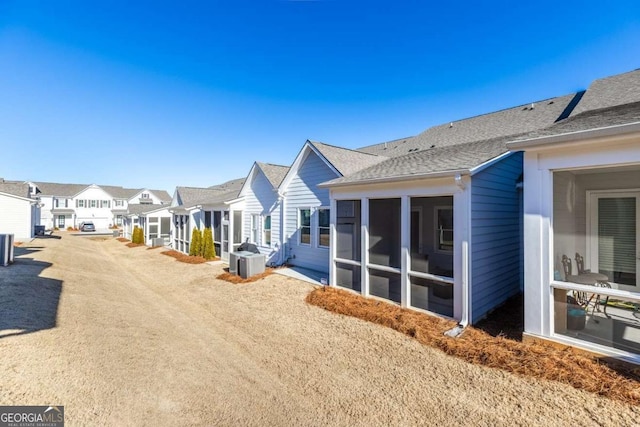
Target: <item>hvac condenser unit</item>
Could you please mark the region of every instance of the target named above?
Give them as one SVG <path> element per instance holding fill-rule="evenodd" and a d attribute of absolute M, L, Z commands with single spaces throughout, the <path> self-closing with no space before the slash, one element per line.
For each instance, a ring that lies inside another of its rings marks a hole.
<path fill-rule="evenodd" d="M 262 254 L 251 254 L 239 257 L 239 275 L 243 278 L 247 278 L 264 272 L 265 270 L 266 257 Z"/>
<path fill-rule="evenodd" d="M 239 263 L 239 259 L 244 256 L 254 255 L 252 254 L 254 253 L 247 251 L 237 251 L 229 254 L 229 273 L 237 275 L 239 274 L 239 269 L 238 267 Z"/>
<path fill-rule="evenodd" d="M 7 266 L 14 261 L 14 234 L 0 234 L 0 266 Z"/>

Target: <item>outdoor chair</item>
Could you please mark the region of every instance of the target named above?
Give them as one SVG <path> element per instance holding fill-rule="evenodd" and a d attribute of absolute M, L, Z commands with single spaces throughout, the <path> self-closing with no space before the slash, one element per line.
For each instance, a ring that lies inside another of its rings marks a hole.
<path fill-rule="evenodd" d="M 572 262 L 570 258 L 565 255 L 562 256 L 562 262 L 565 275 L 565 280 L 571 282 L 584 285 L 588 285 L 598 287 L 603 287 L 612 288 L 606 275 L 599 273 L 594 273 L 584 269 L 584 261 L 582 256 L 576 252 L 576 263 L 578 271 L 576 275 L 572 275 Z M 606 317 L 610 318 L 606 311 L 609 297 L 605 297 L 605 303 L 601 304 L 602 299 L 600 295 L 595 293 L 590 293 L 582 291 L 573 291 L 578 304 L 583 307 L 587 307 L 593 303 L 592 310 L 592 318 L 596 310 L 600 313 L 600 306 L 603 305 L 603 312 Z M 594 322 L 598 322 L 594 317 Z"/>

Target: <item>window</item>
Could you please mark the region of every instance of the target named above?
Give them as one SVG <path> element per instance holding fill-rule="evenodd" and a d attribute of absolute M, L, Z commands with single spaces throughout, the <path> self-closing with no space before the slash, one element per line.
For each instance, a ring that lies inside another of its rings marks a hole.
<path fill-rule="evenodd" d="M 298 222 L 299 226 L 299 234 L 300 232 L 299 241 L 300 244 L 311 244 L 311 209 L 300 209 L 299 212 Z"/>
<path fill-rule="evenodd" d="M 65 227 L 65 216 L 63 215 L 59 215 L 58 218 L 58 228 L 62 228 L 61 229 Z"/>
<path fill-rule="evenodd" d="M 147 193 L 142 193 L 141 198 L 144 199 L 149 199 L 149 194 Z"/>
<path fill-rule="evenodd" d="M 211 221 L 212 215 L 211 211 L 205 211 L 204 214 L 204 224 L 205 228 L 211 228 L 212 226 Z"/>
<path fill-rule="evenodd" d="M 123 204 L 123 200 L 115 200 L 115 206 L 118 207 L 122 207 L 124 203 Z"/>
<path fill-rule="evenodd" d="M 100 203 L 100 207 L 103 208 L 110 208 L 110 201 L 108 200 L 101 200 Z"/>
<path fill-rule="evenodd" d="M 436 247 L 438 251 L 447 252 L 453 252 L 453 208 L 449 207 L 435 207 L 436 225 Z"/>
<path fill-rule="evenodd" d="M 220 242 L 221 238 L 221 212 L 219 211 L 214 211 L 213 216 L 213 224 L 214 241 L 216 242 Z"/>
<path fill-rule="evenodd" d="M 96 208 L 97 202 L 96 200 L 91 200 L 90 203 L 90 207 L 92 208 Z"/>
<path fill-rule="evenodd" d="M 325 208 L 320 208 L 317 210 L 318 218 L 318 247 L 329 247 L 330 235 L 330 210 Z"/>
<path fill-rule="evenodd" d="M 258 231 L 259 215 L 255 214 L 251 214 L 251 240 L 252 242 L 257 244 L 258 240 Z"/>
<path fill-rule="evenodd" d="M 263 217 L 263 239 L 262 241 L 263 245 L 268 246 L 272 245 L 271 244 L 271 215 L 267 215 Z"/>
<path fill-rule="evenodd" d="M 123 218 L 123 216 L 121 215 L 117 215 L 116 218 L 116 225 L 118 226 L 122 226 Z"/>
<path fill-rule="evenodd" d="M 242 221 L 243 215 L 242 211 L 233 211 L 233 241 L 234 245 L 242 243 Z"/>

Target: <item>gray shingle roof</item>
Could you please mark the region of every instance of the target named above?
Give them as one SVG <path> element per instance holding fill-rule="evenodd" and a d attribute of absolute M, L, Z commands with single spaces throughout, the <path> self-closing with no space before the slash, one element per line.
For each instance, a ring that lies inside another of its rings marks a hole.
<path fill-rule="evenodd" d="M 179 206 L 188 207 L 199 205 L 219 204 L 232 199 L 236 198 L 244 182 L 245 178 L 237 178 L 218 185 L 215 185 L 208 188 L 188 187 L 176 187 L 178 198 Z"/>
<path fill-rule="evenodd" d="M 22 197 L 26 198 L 30 198 L 29 190 L 29 186 L 27 183 L 12 181 L 2 181 L 0 184 L 0 192 Z"/>
<path fill-rule="evenodd" d="M 65 197 L 69 198 L 75 196 L 90 185 L 84 184 L 65 184 L 61 183 L 39 182 L 34 182 L 40 192 L 40 195 L 52 196 Z"/>
<path fill-rule="evenodd" d="M 391 157 L 403 156 L 408 153 L 433 148 L 449 146 L 490 139 L 521 134 L 549 126 L 558 120 L 568 115 L 573 106 L 572 102 L 579 98 L 583 93 L 577 93 L 535 102 L 432 127 L 412 138 L 406 138 L 362 148 L 359 151 Z"/>
<path fill-rule="evenodd" d="M 220 189 L 224 191 L 229 190 L 237 189 L 238 190 L 241 188 L 244 183 L 246 178 L 242 177 L 243 178 L 238 178 L 230 180 L 222 184 L 214 185 L 207 188 L 216 189 Z"/>
<path fill-rule="evenodd" d="M 334 146 L 315 141 L 307 141 L 312 145 L 327 159 L 339 173 L 344 176 L 349 175 L 376 164 L 384 161 L 387 157 Z"/>
<path fill-rule="evenodd" d="M 163 205 L 155 204 L 132 204 L 128 206 L 128 215 L 138 215 L 142 213 L 154 210 L 164 206 Z"/>
<path fill-rule="evenodd" d="M 163 202 L 167 203 L 171 202 L 172 198 L 170 194 L 165 190 L 159 190 L 149 189 L 150 193 L 151 192 Z"/>
<path fill-rule="evenodd" d="M 272 164 L 259 162 L 256 162 L 257 165 L 262 171 L 269 181 L 273 188 L 278 188 L 282 182 L 288 172 L 290 168 L 286 166 Z"/>
<path fill-rule="evenodd" d="M 479 141 L 412 152 L 403 156 L 396 156 L 370 167 L 345 177 L 334 179 L 321 185 L 342 185 L 381 180 L 410 179 L 429 174 L 443 174 L 467 171 L 501 155 L 508 151 L 506 144 L 510 139 L 509 137 L 501 137 L 488 140 Z"/>
<path fill-rule="evenodd" d="M 621 105 L 595 110 L 589 110 L 574 116 L 574 115 L 550 127 L 525 134 L 516 138 L 512 138 L 512 142 L 515 142 L 529 139 L 564 134 L 601 128 L 640 122 L 640 102 L 636 102 L 631 104 Z"/>
<path fill-rule="evenodd" d="M 110 195 L 115 198 L 122 199 L 128 199 L 132 197 L 143 189 L 129 189 L 118 186 L 99 185 L 100 189 L 101 188 Z"/>
<path fill-rule="evenodd" d="M 575 116 L 590 110 L 595 110 L 617 106 L 625 104 L 640 102 L 640 69 L 633 71 L 604 78 L 593 81 L 587 90 L 583 98 L 570 115 Z"/>

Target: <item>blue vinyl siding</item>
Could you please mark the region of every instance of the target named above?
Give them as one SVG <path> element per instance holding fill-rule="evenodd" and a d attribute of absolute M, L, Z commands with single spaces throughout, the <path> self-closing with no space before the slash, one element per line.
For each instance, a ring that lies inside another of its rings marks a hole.
<path fill-rule="evenodd" d="M 472 307 L 472 322 L 474 323 L 482 319 L 487 313 L 510 297 L 518 293 L 521 288 L 522 251 L 521 216 L 521 198 L 516 184 L 523 171 L 522 162 L 522 153 L 514 153 L 473 176 L 471 190 L 471 277 L 473 302 Z"/>
<path fill-rule="evenodd" d="M 328 180 L 335 179 L 338 175 L 327 166 L 325 162 L 311 151 L 301 164 L 285 190 L 286 196 L 285 239 L 287 247 L 288 264 L 308 268 L 325 273 L 329 271 L 329 248 L 318 247 L 317 234 L 318 215 L 316 209 L 320 207 L 330 207 L 329 189 L 319 189 L 317 185 Z M 300 239 L 298 227 L 298 210 L 306 208 L 311 208 L 311 245 L 299 244 Z"/>

